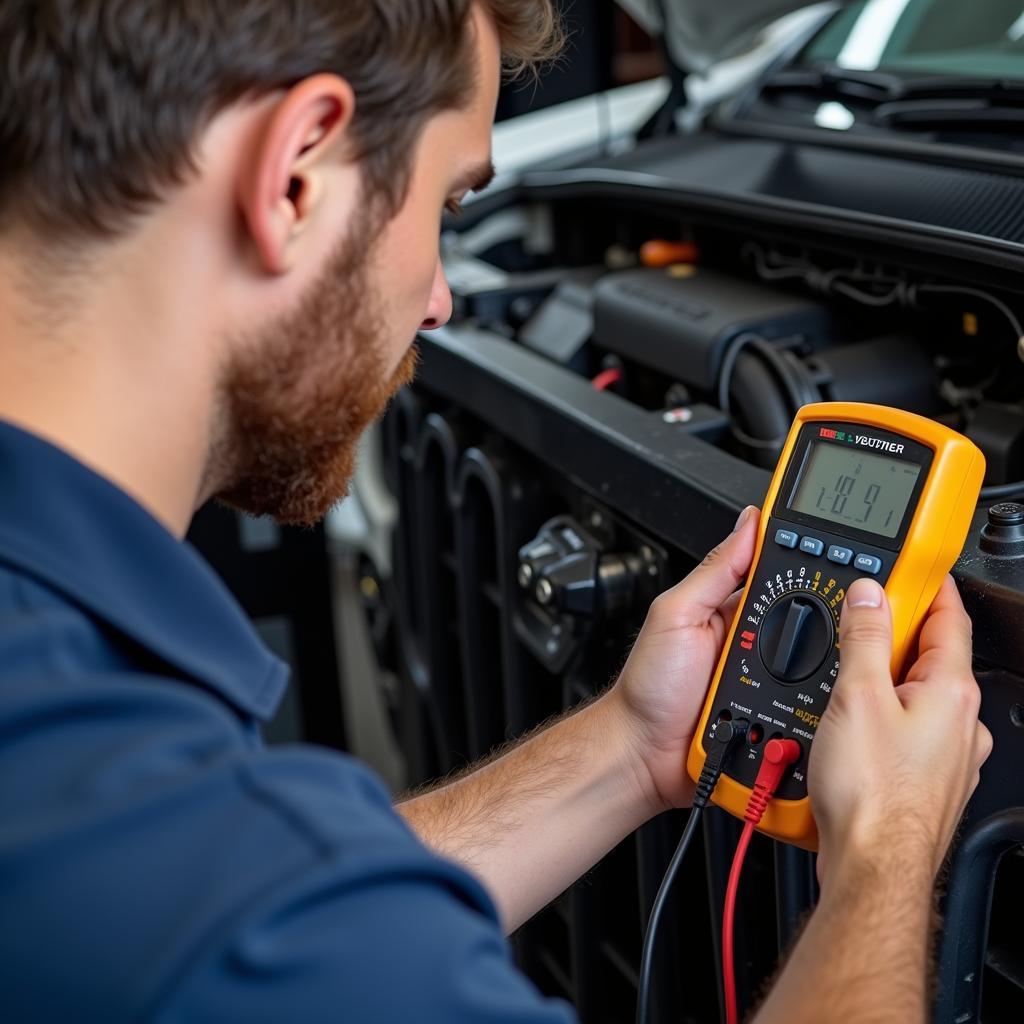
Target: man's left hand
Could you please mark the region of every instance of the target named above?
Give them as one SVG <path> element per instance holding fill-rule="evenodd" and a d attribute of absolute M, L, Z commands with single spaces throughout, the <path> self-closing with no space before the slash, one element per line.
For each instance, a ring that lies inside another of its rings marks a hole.
<path fill-rule="evenodd" d="M 619 679 L 609 695 L 617 703 L 643 773 L 649 775 L 653 806 L 663 809 L 688 805 L 694 789 L 685 767 L 687 753 L 708 688 L 739 601 L 737 589 L 749 570 L 755 548 L 759 511 L 749 506 L 741 515 L 734 532 L 706 556 L 702 563 L 678 584 L 658 597 L 651 605 L 647 618 Z"/>

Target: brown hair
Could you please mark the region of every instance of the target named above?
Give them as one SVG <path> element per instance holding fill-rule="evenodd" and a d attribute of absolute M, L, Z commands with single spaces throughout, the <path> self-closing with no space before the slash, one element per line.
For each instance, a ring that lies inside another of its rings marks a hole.
<path fill-rule="evenodd" d="M 358 101 L 353 130 L 369 194 L 384 198 L 392 212 L 399 206 L 407 185 L 413 148 L 424 123 L 437 112 L 458 107 L 472 91 L 477 68 L 468 14 L 476 1 L 489 11 L 499 32 L 506 69 L 518 73 L 554 56 L 562 38 L 549 0 L 10 0 L 0 3 L 0 226 L 16 220 L 65 238 L 114 235 L 195 169 L 193 151 L 202 130 L 216 113 L 242 98 L 289 86 L 318 72 L 334 72 L 351 82 Z"/>

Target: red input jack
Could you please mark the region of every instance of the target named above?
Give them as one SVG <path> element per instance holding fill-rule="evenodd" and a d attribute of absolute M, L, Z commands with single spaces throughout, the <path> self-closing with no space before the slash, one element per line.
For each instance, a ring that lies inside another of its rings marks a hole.
<path fill-rule="evenodd" d="M 746 853 L 755 828 L 760 822 L 769 803 L 790 766 L 800 759 L 803 750 L 795 740 L 773 738 L 766 743 L 753 790 L 749 798 L 744 818 L 746 822 L 735 852 L 728 881 L 723 914 L 722 941 L 723 985 L 726 1007 L 726 1024 L 738 1024 L 738 1019 L 734 963 L 734 923 L 736 899 Z"/>

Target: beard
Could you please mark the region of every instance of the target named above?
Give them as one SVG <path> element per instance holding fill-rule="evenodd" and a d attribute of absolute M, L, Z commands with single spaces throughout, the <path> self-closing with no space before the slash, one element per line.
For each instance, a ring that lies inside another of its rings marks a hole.
<path fill-rule="evenodd" d="M 210 468 L 215 480 L 222 481 L 215 494 L 216 499 L 253 515 L 268 515 L 282 523 L 312 525 L 346 494 L 354 471 L 358 442 L 365 429 L 382 414 L 393 395 L 412 380 L 418 355 L 412 346 L 389 377 L 384 343 L 386 319 L 382 302 L 371 286 L 368 262 L 373 232 L 368 213 L 329 261 L 325 271 L 296 307 L 239 345 L 221 380 L 221 438 Z"/>

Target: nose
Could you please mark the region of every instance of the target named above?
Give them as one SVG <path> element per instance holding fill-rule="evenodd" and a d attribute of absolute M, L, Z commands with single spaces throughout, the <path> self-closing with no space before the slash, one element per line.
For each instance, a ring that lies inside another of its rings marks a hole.
<path fill-rule="evenodd" d="M 436 269 L 427 310 L 427 315 L 421 325 L 421 330 L 431 330 L 444 325 L 448 322 L 452 314 L 452 296 L 439 259 Z"/>

